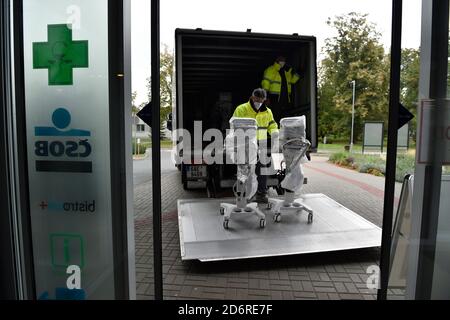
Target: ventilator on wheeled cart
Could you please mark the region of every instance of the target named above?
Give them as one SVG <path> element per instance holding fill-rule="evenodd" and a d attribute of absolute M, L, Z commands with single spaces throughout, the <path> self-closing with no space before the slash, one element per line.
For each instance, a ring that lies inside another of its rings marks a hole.
<path fill-rule="evenodd" d="M 240 214 L 256 214 L 259 218 L 259 227 L 264 228 L 266 224 L 265 214 L 259 209 L 256 202 L 247 203 L 257 191 L 257 179 L 255 171 L 258 153 L 257 134 L 257 123 L 255 119 L 247 118 L 232 118 L 230 121 L 230 131 L 225 140 L 225 151 L 233 163 L 237 165 L 237 170 L 236 181 L 233 187 L 233 191 L 235 198 L 235 204 L 225 203 L 220 203 L 220 212 L 223 216 L 223 228 L 229 229 L 229 222 L 233 215 Z"/>
<path fill-rule="evenodd" d="M 303 202 L 301 198 L 296 196 L 299 192 L 304 182 L 304 176 L 302 164 L 308 161 L 306 157 L 306 153 L 310 147 L 310 143 L 306 138 L 306 116 L 282 118 L 280 124 L 280 136 L 279 140 L 280 148 L 284 157 L 285 171 L 285 176 L 280 186 L 285 190 L 284 199 L 269 198 L 269 207 L 273 213 L 275 222 L 281 222 L 281 215 L 292 213 L 299 214 L 304 211 L 308 214 L 308 223 L 313 223 L 313 210 Z"/>

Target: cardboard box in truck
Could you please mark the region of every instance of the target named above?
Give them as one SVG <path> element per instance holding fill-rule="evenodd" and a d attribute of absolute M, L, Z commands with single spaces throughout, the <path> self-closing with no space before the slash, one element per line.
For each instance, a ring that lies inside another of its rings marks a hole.
<path fill-rule="evenodd" d="M 194 130 L 198 134 L 202 134 L 208 129 L 214 128 L 223 131 L 227 129 L 228 121 L 237 106 L 248 101 L 253 89 L 261 87 L 265 69 L 273 64 L 278 56 L 285 56 L 289 65 L 300 74 L 300 80 L 292 87 L 291 102 L 287 109 L 282 112 L 287 116 L 296 116 L 305 115 L 307 119 L 307 138 L 312 143 L 311 152 L 317 150 L 317 79 L 316 56 L 316 38 L 311 36 L 267 34 L 248 32 L 241 32 L 177 29 L 175 33 L 175 101 L 172 116 L 172 129 L 184 129 L 191 133 L 192 141 L 183 141 L 178 160 L 182 159 L 188 149 L 191 161 L 183 161 L 177 164 L 182 172 L 182 182 L 187 189 L 190 183 L 196 183 L 211 188 L 231 186 L 236 166 L 220 165 L 207 165 L 202 162 L 202 152 L 208 142 L 194 144 Z M 194 122 L 203 124 L 201 128 L 194 129 Z M 271 184 L 278 184 L 277 180 Z"/>

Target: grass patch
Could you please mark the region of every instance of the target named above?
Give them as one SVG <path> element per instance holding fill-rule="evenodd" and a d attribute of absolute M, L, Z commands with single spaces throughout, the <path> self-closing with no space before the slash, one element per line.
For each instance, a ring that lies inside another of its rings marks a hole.
<path fill-rule="evenodd" d="M 161 148 L 172 148 L 173 146 L 173 144 L 171 140 L 163 140 L 159 143 L 161 143 Z"/>
<path fill-rule="evenodd" d="M 151 139 L 142 139 L 142 137 L 138 146 L 135 141 L 133 139 L 132 146 L 133 155 L 144 155 L 147 149 L 152 147 Z M 171 140 L 161 140 L 160 142 L 162 150 L 163 149 L 171 149 L 173 145 Z"/>
<path fill-rule="evenodd" d="M 337 143 L 327 144 L 319 143 L 318 146 L 318 152 L 326 153 L 345 152 L 345 146 L 348 146 L 348 144 L 342 143 Z M 358 153 L 362 153 L 362 146 L 360 145 L 354 144 L 353 147 L 353 152 Z"/>

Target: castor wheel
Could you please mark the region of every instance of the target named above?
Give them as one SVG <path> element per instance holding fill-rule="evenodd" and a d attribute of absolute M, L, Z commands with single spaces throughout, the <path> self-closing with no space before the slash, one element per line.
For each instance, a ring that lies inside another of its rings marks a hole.
<path fill-rule="evenodd" d="M 230 220 L 226 219 L 223 221 L 223 225 L 224 229 L 228 229 L 229 227 L 229 221 Z"/>
<path fill-rule="evenodd" d="M 267 205 L 267 209 L 271 210 L 273 206 L 273 205 L 270 201 Z"/>
<path fill-rule="evenodd" d="M 308 224 L 311 224 L 313 221 L 313 215 L 314 214 L 310 213 L 308 215 Z"/>
<path fill-rule="evenodd" d="M 266 220 L 265 219 L 261 219 L 260 222 L 260 228 L 265 228 L 266 222 Z"/>
<path fill-rule="evenodd" d="M 225 211 L 225 209 L 221 207 L 220 210 L 220 214 L 223 215 L 224 215 Z"/>
<path fill-rule="evenodd" d="M 279 214 L 275 214 L 274 217 L 274 222 L 279 223 L 281 220 L 281 214 L 277 213 Z"/>

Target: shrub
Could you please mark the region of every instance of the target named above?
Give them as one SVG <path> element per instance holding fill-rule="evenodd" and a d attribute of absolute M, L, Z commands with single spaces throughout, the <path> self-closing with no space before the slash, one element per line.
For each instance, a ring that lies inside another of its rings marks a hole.
<path fill-rule="evenodd" d="M 359 169 L 359 172 L 363 173 L 367 173 L 372 174 L 378 176 L 384 176 L 385 174 L 385 166 L 372 162 L 367 162 L 363 164 L 362 164 Z"/>
<path fill-rule="evenodd" d="M 367 173 L 379 176 L 385 176 L 385 160 L 377 156 L 373 156 L 358 154 L 351 154 L 344 152 L 337 152 L 329 156 L 329 161 L 338 165 L 348 167 L 363 173 Z M 401 182 L 407 174 L 414 174 L 415 162 L 415 157 L 412 155 L 404 154 L 400 154 L 397 156 L 396 181 Z"/>
<path fill-rule="evenodd" d="M 346 158 L 348 154 L 343 152 L 339 152 L 337 153 L 331 154 L 329 158 L 329 161 L 334 163 L 338 163 L 342 161 Z"/>
<path fill-rule="evenodd" d="M 136 154 L 141 155 L 145 154 L 146 150 L 146 149 L 150 147 L 150 142 L 145 142 L 138 144 L 135 143 L 137 142 L 133 142 L 132 147 L 132 151 L 134 156 Z"/>
<path fill-rule="evenodd" d="M 339 152 L 333 154 L 329 157 L 329 161 L 338 165 L 353 168 L 351 169 L 356 169 L 358 168 L 358 164 L 354 156 L 349 156 L 349 154 L 345 152 Z"/>
<path fill-rule="evenodd" d="M 408 174 L 414 174 L 415 162 L 415 158 L 414 156 L 405 154 L 406 155 L 400 154 L 402 155 L 398 155 L 397 159 L 396 176 L 396 180 L 400 182 L 401 181 L 403 181 L 404 177 Z"/>

